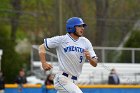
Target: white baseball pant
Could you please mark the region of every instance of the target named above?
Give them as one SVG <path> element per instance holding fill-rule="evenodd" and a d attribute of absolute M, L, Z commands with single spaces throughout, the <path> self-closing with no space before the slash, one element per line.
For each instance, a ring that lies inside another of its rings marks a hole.
<path fill-rule="evenodd" d="M 77 85 L 75 84 L 76 80 L 71 79 L 71 77 L 69 74 L 68 77 L 63 75 L 61 74 L 63 73 L 59 73 L 55 75 L 54 82 L 54 86 L 57 91 L 57 93 L 83 93 Z"/>

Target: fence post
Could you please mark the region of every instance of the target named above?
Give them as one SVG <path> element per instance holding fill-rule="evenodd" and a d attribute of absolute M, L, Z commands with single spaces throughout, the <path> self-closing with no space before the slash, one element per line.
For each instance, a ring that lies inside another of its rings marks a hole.
<path fill-rule="evenodd" d="M 105 60 L 105 49 L 102 49 L 102 61 L 104 64 Z"/>
<path fill-rule="evenodd" d="M 132 59 L 131 57 L 132 63 L 135 63 L 135 51 L 136 50 L 132 49 Z"/>

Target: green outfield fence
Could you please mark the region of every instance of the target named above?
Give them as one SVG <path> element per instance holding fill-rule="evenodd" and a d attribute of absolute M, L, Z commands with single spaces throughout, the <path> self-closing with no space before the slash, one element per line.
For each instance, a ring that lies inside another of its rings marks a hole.
<path fill-rule="evenodd" d="M 79 86 L 83 92 L 84 93 L 140 93 L 140 85 L 79 85 Z M 56 93 L 56 89 L 55 91 L 54 86 L 46 86 L 38 84 L 34 85 L 32 84 L 28 84 L 22 85 L 22 88 L 18 86 L 20 85 L 14 84 L 6 84 L 5 87 L 6 87 L 5 89 L 5 93 Z"/>

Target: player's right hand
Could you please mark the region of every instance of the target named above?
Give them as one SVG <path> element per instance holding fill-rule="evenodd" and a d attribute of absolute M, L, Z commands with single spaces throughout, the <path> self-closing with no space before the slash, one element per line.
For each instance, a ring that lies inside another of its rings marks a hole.
<path fill-rule="evenodd" d="M 51 64 L 46 63 L 42 63 L 42 66 L 45 71 L 50 70 L 52 68 L 53 68 Z"/>

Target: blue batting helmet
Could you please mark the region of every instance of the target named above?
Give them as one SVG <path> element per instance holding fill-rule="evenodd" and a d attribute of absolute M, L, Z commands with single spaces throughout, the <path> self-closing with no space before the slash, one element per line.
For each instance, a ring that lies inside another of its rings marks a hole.
<path fill-rule="evenodd" d="M 81 18 L 77 17 L 71 17 L 73 18 L 69 18 L 66 23 L 66 28 L 67 32 L 73 33 L 77 30 L 75 30 L 75 26 L 82 25 L 83 25 L 83 27 L 87 26 L 83 21 Z"/>

